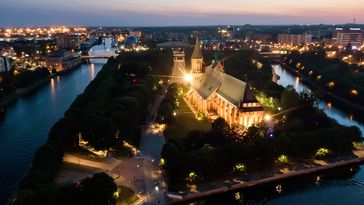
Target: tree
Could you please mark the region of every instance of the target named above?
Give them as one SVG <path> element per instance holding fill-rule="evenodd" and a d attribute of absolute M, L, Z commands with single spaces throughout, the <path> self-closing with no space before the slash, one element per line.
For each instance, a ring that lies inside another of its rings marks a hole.
<path fill-rule="evenodd" d="M 281 99 L 281 105 L 282 109 L 288 109 L 292 108 L 297 107 L 300 105 L 300 98 L 298 93 L 297 93 L 292 85 L 290 85 L 286 87 L 286 89 L 282 92 Z"/>
<path fill-rule="evenodd" d="M 213 131 L 217 131 L 222 133 L 226 132 L 229 128 L 229 126 L 226 122 L 224 118 L 220 117 L 218 118 L 211 123 L 211 128 Z"/>
<path fill-rule="evenodd" d="M 349 42 L 346 46 L 346 52 L 350 53 L 351 51 L 352 53 L 352 44 Z"/>
<path fill-rule="evenodd" d="M 83 133 L 84 139 L 90 143 L 96 150 L 101 150 L 108 149 L 113 146 L 115 145 L 116 139 L 116 130 L 113 123 L 112 119 L 105 117 L 99 116 L 95 116 L 94 118 L 89 120 L 86 125 L 86 129 Z"/>
<path fill-rule="evenodd" d="M 172 105 L 169 103 L 162 103 L 159 108 L 158 111 L 158 121 L 163 122 L 171 122 L 171 121 L 173 118 L 173 113 L 174 111 Z"/>
<path fill-rule="evenodd" d="M 87 178 L 81 181 L 83 188 L 83 194 L 85 197 L 85 201 L 87 201 L 87 204 L 102 205 L 112 205 L 116 203 L 114 196 L 114 194 L 117 190 L 117 187 L 115 183 L 114 184 L 114 179 L 107 174 L 103 172 L 99 173 L 97 173 L 92 176 L 92 178 Z"/>

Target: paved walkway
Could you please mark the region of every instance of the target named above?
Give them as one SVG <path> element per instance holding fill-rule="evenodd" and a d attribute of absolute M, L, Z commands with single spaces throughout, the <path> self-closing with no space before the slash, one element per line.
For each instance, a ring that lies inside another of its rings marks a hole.
<path fill-rule="evenodd" d="M 286 179 L 305 175 L 328 170 L 340 167 L 360 164 L 364 163 L 364 146 L 352 152 L 354 154 L 334 158 L 327 160 L 323 160 L 309 159 L 297 162 L 293 162 L 287 165 L 246 175 L 241 177 L 229 177 L 221 179 L 212 180 L 207 182 L 197 184 L 193 186 L 189 187 L 190 188 L 185 195 L 183 195 L 181 199 L 171 199 L 172 203 L 194 200 L 196 200 L 200 198 L 223 193 L 228 191 L 237 190 L 246 187 L 250 187 L 272 182 L 277 182 Z"/>
<path fill-rule="evenodd" d="M 117 159 L 110 157 L 106 158 L 103 160 L 99 162 L 98 161 L 94 161 L 78 157 L 71 154 L 66 153 L 63 158 L 63 161 L 66 162 L 80 165 L 89 167 L 101 169 L 106 170 L 111 170 L 118 165 L 121 161 Z"/>
<path fill-rule="evenodd" d="M 159 167 L 160 156 L 163 146 L 165 143 L 164 136 L 160 133 L 154 131 L 153 125 L 155 121 L 156 115 L 158 108 L 164 97 L 163 95 L 159 95 L 151 107 L 149 117 L 147 121 L 148 126 L 143 131 L 141 139 L 141 144 L 140 148 L 142 156 L 144 156 L 144 172 L 145 188 L 145 192 L 148 196 L 145 204 L 169 204 L 165 197 L 167 188 L 160 166 Z"/>

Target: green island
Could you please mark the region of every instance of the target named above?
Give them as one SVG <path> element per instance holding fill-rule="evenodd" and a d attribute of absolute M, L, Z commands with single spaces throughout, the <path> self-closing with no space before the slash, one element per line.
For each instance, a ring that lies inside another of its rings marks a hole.
<path fill-rule="evenodd" d="M 272 70 L 268 61 L 252 50 L 220 53 L 221 58 L 228 58 L 225 62 L 225 72 L 248 83 L 259 101 L 263 106 L 266 112 L 270 114 L 269 118 L 243 131 L 229 126 L 221 117 L 211 123 L 203 120 L 191 113 L 187 116 L 182 94 L 175 88 L 174 99 L 181 106 L 177 108 L 176 116 L 169 121 L 165 132 L 167 141 L 163 149 L 161 163 L 168 176 L 169 190 L 176 192 L 193 192 L 200 187 L 203 191 L 205 185 L 215 188 L 208 183 L 216 181 L 218 187 L 223 185 L 217 182 L 236 177 L 242 181 L 254 180 L 250 176 L 269 170 L 291 169 L 309 162 L 313 164 L 316 160 L 329 162 L 334 161 L 336 157 L 352 157 L 352 151 L 361 145 L 362 140 L 360 130 L 356 127 L 346 127 L 327 117 L 325 113 L 317 107 L 317 96 L 310 92 L 297 93 L 293 87 L 284 88 L 272 82 Z M 190 124 L 196 124 L 204 122 L 200 127 L 191 129 Z M 205 59 L 211 59 L 212 54 L 204 53 Z"/>

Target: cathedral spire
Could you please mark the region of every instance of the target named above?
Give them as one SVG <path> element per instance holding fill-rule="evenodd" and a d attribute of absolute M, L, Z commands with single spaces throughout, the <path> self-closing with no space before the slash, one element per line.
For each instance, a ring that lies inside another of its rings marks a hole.
<path fill-rule="evenodd" d="M 201 51 L 201 47 L 199 39 L 199 37 L 200 36 L 196 35 L 196 41 L 194 49 L 192 56 L 192 59 L 203 59 L 203 57 Z"/>

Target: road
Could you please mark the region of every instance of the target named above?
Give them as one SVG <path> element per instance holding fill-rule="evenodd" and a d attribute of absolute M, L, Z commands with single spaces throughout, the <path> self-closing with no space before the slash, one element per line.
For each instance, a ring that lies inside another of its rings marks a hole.
<path fill-rule="evenodd" d="M 155 128 L 153 126 L 155 122 L 156 114 L 160 104 L 165 96 L 160 94 L 155 100 L 150 109 L 150 113 L 147 122 L 147 127 L 143 130 L 141 138 L 141 144 L 140 149 L 141 153 L 144 158 L 144 163 L 143 167 L 144 169 L 144 173 L 145 193 L 148 194 L 147 201 L 145 204 L 169 204 L 165 196 L 167 188 L 161 169 L 159 165 L 160 158 L 160 154 L 165 143 L 164 136 L 159 132 L 155 132 Z"/>

